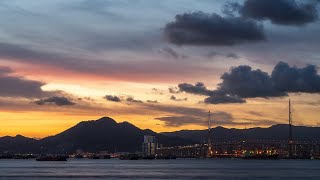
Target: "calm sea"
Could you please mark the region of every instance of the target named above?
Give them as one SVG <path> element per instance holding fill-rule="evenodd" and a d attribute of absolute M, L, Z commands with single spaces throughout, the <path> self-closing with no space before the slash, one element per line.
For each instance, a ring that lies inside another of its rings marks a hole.
<path fill-rule="evenodd" d="M 72 159 L 66 162 L 38 162 L 32 159 L 27 160 L 0 160 L 0 180 L 5 179 L 15 180 L 42 179 L 57 179 L 61 180 L 70 178 L 73 179 L 315 179 L 320 180 L 320 160 L 251 160 L 229 159 L 188 159 L 166 160 L 147 160 L 129 161 L 113 159 L 109 160 L 98 160 Z"/>

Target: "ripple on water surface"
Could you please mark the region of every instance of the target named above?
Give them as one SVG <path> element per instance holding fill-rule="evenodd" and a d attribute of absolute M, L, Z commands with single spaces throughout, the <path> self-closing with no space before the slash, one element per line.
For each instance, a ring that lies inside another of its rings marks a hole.
<path fill-rule="evenodd" d="M 229 159 L 188 159 L 166 160 L 147 160 L 129 161 L 113 159 L 109 160 L 100 160 L 72 159 L 66 162 L 38 162 L 29 158 L 28 160 L 0 160 L 0 179 L 19 179 L 23 180 L 34 179 L 88 179 L 174 179 L 261 179 L 320 179 L 320 161 L 314 160 L 251 160 Z"/>

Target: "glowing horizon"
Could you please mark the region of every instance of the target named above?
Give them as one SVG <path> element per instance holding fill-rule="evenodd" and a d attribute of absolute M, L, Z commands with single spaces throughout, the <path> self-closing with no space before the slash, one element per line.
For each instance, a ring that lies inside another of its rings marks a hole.
<path fill-rule="evenodd" d="M 287 101 L 291 98 L 294 108 L 294 125 L 319 126 L 320 108 L 320 81 L 319 68 L 320 24 L 318 20 L 319 3 L 311 4 L 317 15 L 306 13 L 300 5 L 295 6 L 305 17 L 270 16 L 260 17 L 254 11 L 241 14 L 246 10 L 242 0 L 236 1 L 243 7 L 243 11 L 232 10 L 229 14 L 225 11 L 225 1 L 206 1 L 184 0 L 156 1 L 144 0 L 137 2 L 127 0 L 102 2 L 81 0 L 31 2 L 27 0 L 5 1 L 0 3 L 0 18 L 3 23 L 0 34 L 0 136 L 20 134 L 29 137 L 41 138 L 59 133 L 83 121 L 108 116 L 119 122 L 127 121 L 142 129 L 150 129 L 156 132 L 175 131 L 185 129 L 204 129 L 208 110 L 214 113 L 212 125 L 230 128 L 266 127 L 276 124 L 287 124 Z"/>

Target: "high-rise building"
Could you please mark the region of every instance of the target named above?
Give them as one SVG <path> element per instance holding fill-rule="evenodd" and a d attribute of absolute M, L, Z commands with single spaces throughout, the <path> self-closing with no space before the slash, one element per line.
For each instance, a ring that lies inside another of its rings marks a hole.
<path fill-rule="evenodd" d="M 142 151 L 144 155 L 148 156 L 152 155 L 156 155 L 156 152 L 157 144 L 155 136 L 153 136 L 145 135 L 144 138 L 144 142 L 142 144 Z"/>

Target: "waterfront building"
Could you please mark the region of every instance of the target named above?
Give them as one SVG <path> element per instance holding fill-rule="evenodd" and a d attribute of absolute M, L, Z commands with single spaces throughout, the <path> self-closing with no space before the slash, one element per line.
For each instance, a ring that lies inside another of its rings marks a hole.
<path fill-rule="evenodd" d="M 144 138 L 144 142 L 142 144 L 142 149 L 143 155 L 148 156 L 152 156 L 156 155 L 157 143 L 156 138 L 155 136 L 145 135 Z"/>

